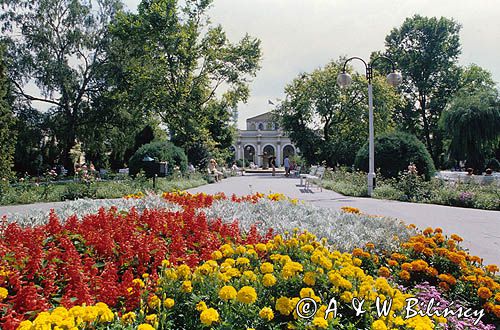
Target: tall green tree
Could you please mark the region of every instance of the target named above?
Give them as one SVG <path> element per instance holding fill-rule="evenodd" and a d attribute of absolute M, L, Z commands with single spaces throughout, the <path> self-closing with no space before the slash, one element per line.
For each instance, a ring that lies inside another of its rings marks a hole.
<path fill-rule="evenodd" d="M 443 113 L 441 120 L 441 124 L 449 140 L 449 146 L 448 151 L 451 158 L 457 160 L 466 160 L 466 166 L 473 168 L 476 173 L 481 173 L 484 168 L 486 157 L 492 154 L 494 149 L 498 144 L 500 140 L 500 104 L 497 89 L 479 88 L 471 95 L 469 88 L 458 93 L 458 94 Z"/>
<path fill-rule="evenodd" d="M 231 118 L 222 109 L 226 109 L 230 113 L 239 102 L 247 100 L 249 93 L 248 84 L 250 79 L 255 76 L 261 56 L 260 41 L 247 35 L 235 44 L 230 42 L 221 26 L 213 26 L 206 15 L 212 1 L 143 0 L 139 6 L 137 13 L 121 14 L 112 28 L 113 38 L 117 51 L 114 55 L 124 68 L 121 94 L 130 106 L 158 116 L 167 127 L 173 142 L 179 146 L 184 147 L 188 155 L 195 154 L 189 150 L 201 146 L 206 149 L 225 148 L 221 144 L 231 127 L 220 122 L 229 122 Z"/>
<path fill-rule="evenodd" d="M 308 74 L 301 74 L 285 87 L 286 98 L 278 107 L 275 113 L 281 124 L 292 140 L 299 148 L 306 160 L 310 163 L 325 161 L 331 166 L 338 164 L 352 166 L 357 149 L 363 145 L 368 137 L 368 113 L 367 82 L 363 75 L 353 74 L 353 84 L 348 88 L 342 89 L 336 84 L 337 75 L 341 72 L 344 60 L 340 59 L 330 63 L 323 68 L 318 69 Z M 394 125 L 391 119 L 391 112 L 400 99 L 393 89 L 386 83 L 384 78 L 377 76 L 373 79 L 374 91 L 374 107 L 375 129 L 377 134 L 390 130 Z"/>
<path fill-rule="evenodd" d="M 442 147 L 441 136 L 438 123 L 441 113 L 450 99 L 460 86 L 460 70 L 456 64 L 461 51 L 459 38 L 460 24 L 451 19 L 446 18 L 426 17 L 416 15 L 405 20 L 401 26 L 393 29 L 385 39 L 385 49 L 383 53 L 396 61 L 398 68 L 402 72 L 403 78 L 402 90 L 406 98 L 406 105 L 399 108 L 399 118 L 404 120 L 404 128 L 417 134 L 426 145 L 436 164 L 438 164 Z M 413 114 L 419 113 L 418 118 Z"/>
<path fill-rule="evenodd" d="M 60 125 L 57 138 L 62 154 L 62 162 L 68 169 L 72 169 L 70 151 L 78 140 L 82 141 L 86 137 L 79 131 L 83 124 L 88 119 L 87 114 L 93 105 L 93 100 L 104 90 L 98 81 L 99 71 L 108 60 L 106 49 L 109 40 L 108 25 L 122 6 L 120 0 L 2 0 L 4 10 L 0 16 L 8 44 L 9 72 L 14 94 L 28 102 L 35 101 L 44 102 L 52 107 L 52 113 L 56 116 Z M 33 93 L 27 86 L 30 81 L 38 86 L 40 93 Z M 94 127 L 98 126 L 102 121 L 93 122 Z"/>
<path fill-rule="evenodd" d="M 14 129 L 15 121 L 10 104 L 11 98 L 9 94 L 9 84 L 7 78 L 7 71 L 3 56 L 4 48 L 0 43 L 0 179 L 8 178 L 12 175 L 13 157 L 15 147 L 16 135 Z"/>

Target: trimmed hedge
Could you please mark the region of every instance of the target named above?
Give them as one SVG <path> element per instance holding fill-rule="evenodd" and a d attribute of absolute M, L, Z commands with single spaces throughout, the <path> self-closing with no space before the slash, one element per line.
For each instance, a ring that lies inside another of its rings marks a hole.
<path fill-rule="evenodd" d="M 178 166 L 183 173 L 187 168 L 187 157 L 183 149 L 176 146 L 168 141 L 157 141 L 159 142 L 154 142 L 141 146 L 129 160 L 129 167 L 130 175 L 135 175 L 142 170 L 147 171 L 149 170 L 148 165 L 143 160 L 145 156 L 148 156 L 155 159 L 155 161 L 168 162 L 168 173 L 171 174 L 174 166 Z"/>
<path fill-rule="evenodd" d="M 424 176 L 427 181 L 435 174 L 435 168 L 431 157 L 424 144 L 414 136 L 410 134 L 402 132 L 394 132 L 381 135 L 375 138 L 375 166 L 385 178 L 393 178 L 398 177 L 399 172 L 402 172 L 408 169 L 408 165 L 412 162 L 416 165 L 419 174 Z M 358 152 L 355 159 L 355 165 L 357 168 L 367 172 L 368 170 L 368 142 Z"/>

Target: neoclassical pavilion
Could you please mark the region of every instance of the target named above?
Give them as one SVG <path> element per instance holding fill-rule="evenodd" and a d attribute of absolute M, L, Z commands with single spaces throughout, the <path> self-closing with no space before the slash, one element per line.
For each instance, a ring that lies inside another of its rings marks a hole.
<path fill-rule="evenodd" d="M 237 159 L 243 159 L 243 157 L 250 162 L 253 162 L 259 166 L 263 166 L 261 155 L 271 155 L 275 156 L 277 165 L 282 166 L 285 155 L 293 155 L 298 151 L 289 138 L 283 132 L 273 120 L 270 111 L 257 116 L 246 119 L 246 130 L 238 130 L 235 142 L 233 146 L 235 153 Z"/>

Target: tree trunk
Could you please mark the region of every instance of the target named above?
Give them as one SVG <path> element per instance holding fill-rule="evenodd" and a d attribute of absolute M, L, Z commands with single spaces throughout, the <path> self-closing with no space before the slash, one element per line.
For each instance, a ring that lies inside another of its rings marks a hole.
<path fill-rule="evenodd" d="M 434 156 L 431 140 L 430 137 L 430 130 L 428 120 L 426 116 L 426 97 L 425 95 L 421 95 L 419 101 L 421 109 L 420 108 L 423 122 L 425 139 L 427 147 L 429 152 L 433 158 L 434 162 L 435 161 Z"/>
<path fill-rule="evenodd" d="M 71 110 L 65 111 L 67 123 L 64 141 L 64 147 L 62 157 L 62 161 L 63 165 L 68 172 L 67 175 L 73 175 L 75 174 L 73 161 L 71 157 L 71 150 L 76 144 L 76 121 Z"/>

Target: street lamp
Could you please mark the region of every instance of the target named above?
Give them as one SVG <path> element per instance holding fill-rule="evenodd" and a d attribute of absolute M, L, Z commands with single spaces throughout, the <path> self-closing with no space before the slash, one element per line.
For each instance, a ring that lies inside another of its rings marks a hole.
<path fill-rule="evenodd" d="M 373 71 L 373 63 L 380 59 L 384 59 L 390 62 L 392 66 L 392 72 L 387 75 L 387 82 L 394 87 L 398 86 L 402 81 L 402 77 L 400 73 L 395 71 L 395 63 L 390 58 L 383 56 L 379 56 L 368 63 L 358 57 L 352 57 L 346 60 L 344 63 L 342 71 L 337 78 L 337 84 L 341 87 L 348 87 L 352 82 L 352 78 L 346 71 L 346 66 L 348 62 L 354 59 L 362 61 L 365 66 L 366 72 L 366 77 L 368 81 L 368 93 L 369 115 L 369 172 L 367 177 L 368 181 L 368 195 L 371 196 L 373 191 L 375 175 L 374 156 L 374 134 L 373 111 L 373 89 L 372 85 Z"/>

